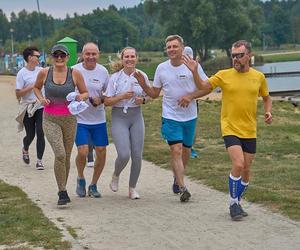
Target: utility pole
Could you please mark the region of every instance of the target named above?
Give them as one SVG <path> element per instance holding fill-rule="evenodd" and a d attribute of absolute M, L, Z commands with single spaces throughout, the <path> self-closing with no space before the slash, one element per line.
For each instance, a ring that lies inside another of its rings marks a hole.
<path fill-rule="evenodd" d="M 43 61 L 46 62 L 44 47 L 44 43 L 43 32 L 42 25 L 41 21 L 40 12 L 39 0 L 37 0 L 38 13 L 39 27 L 40 32 L 41 44 L 43 57 Z"/>

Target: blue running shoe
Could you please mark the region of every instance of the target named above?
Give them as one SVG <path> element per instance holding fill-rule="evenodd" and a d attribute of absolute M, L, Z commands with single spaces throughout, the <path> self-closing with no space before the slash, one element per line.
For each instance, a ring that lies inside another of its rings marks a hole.
<path fill-rule="evenodd" d="M 89 184 L 88 191 L 88 195 L 95 198 L 100 198 L 101 196 L 100 192 L 98 192 L 96 184 L 91 184 L 90 186 Z"/>
<path fill-rule="evenodd" d="M 190 157 L 193 158 L 198 158 L 198 154 L 196 150 L 193 148 L 191 150 Z"/>
<path fill-rule="evenodd" d="M 174 194 L 179 194 L 180 193 L 180 189 L 178 184 L 176 183 L 176 179 L 174 176 L 174 181 L 172 187 L 172 189 Z"/>
<path fill-rule="evenodd" d="M 81 178 L 77 177 L 77 183 L 76 192 L 79 197 L 85 197 L 86 195 L 86 182 L 84 178 Z"/>

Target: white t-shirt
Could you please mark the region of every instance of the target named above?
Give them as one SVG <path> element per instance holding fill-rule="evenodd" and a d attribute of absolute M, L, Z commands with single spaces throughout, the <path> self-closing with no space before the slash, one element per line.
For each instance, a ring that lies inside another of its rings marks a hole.
<path fill-rule="evenodd" d="M 82 62 L 73 66 L 72 68 L 76 69 L 82 73 L 89 95 L 89 97 L 102 97 L 105 90 L 106 90 L 109 79 L 109 75 L 107 69 L 100 64 L 96 64 L 96 68 L 92 70 L 88 70 L 84 68 Z M 82 112 L 77 115 L 77 122 L 80 123 L 89 125 L 100 124 L 106 122 L 106 120 L 104 104 L 101 104 L 96 107 L 94 107 L 88 100 L 87 103 L 90 106 L 86 110 Z"/>
<path fill-rule="evenodd" d="M 143 90 L 139 84 L 137 80 L 133 75 L 134 74 L 133 72 L 130 76 L 126 74 L 123 69 L 111 75 L 107 89 L 104 96 L 111 97 L 130 91 L 134 91 L 134 96 L 130 99 L 128 99 L 122 100 L 116 103 L 113 107 L 136 107 L 140 105 L 135 104 L 135 97 L 140 96 L 146 96 L 146 94 Z M 150 85 L 149 79 L 145 73 L 139 70 L 137 71 L 141 72 L 145 79 L 147 85 L 151 86 Z"/>
<path fill-rule="evenodd" d="M 162 117 L 167 119 L 171 119 L 177 121 L 188 121 L 197 118 L 197 110 L 196 101 L 192 100 L 190 104 L 185 108 L 181 107 L 178 103 L 181 98 L 182 97 L 193 92 L 197 90 L 192 73 L 187 67 L 183 64 L 179 66 L 172 66 L 170 60 L 168 60 L 158 65 L 155 74 L 154 78 L 153 87 L 158 88 L 162 88 L 163 94 L 162 113 Z M 198 68 L 198 72 L 201 78 L 206 81 L 207 77 L 199 63 Z"/>
<path fill-rule="evenodd" d="M 16 90 L 20 90 L 29 86 L 35 84 L 37 76 L 39 72 L 42 68 L 37 66 L 33 71 L 29 70 L 25 67 L 24 67 L 17 73 L 16 82 Z M 24 102 L 32 102 L 36 100 L 37 100 L 37 98 L 32 90 L 23 96 L 21 97 L 21 101 Z M 42 88 L 42 93 L 44 96 L 44 88 Z M 42 108 L 43 108 L 43 106 L 39 107 Z"/>

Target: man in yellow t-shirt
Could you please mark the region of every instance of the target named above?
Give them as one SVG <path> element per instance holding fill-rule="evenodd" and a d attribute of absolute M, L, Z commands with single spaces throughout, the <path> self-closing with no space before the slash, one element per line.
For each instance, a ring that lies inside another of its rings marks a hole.
<path fill-rule="evenodd" d="M 221 126 L 222 134 L 226 148 L 232 162 L 232 168 L 229 177 L 230 209 L 230 215 L 233 220 L 240 220 L 248 214 L 241 208 L 240 201 L 242 196 L 249 183 L 250 172 L 250 168 L 256 152 L 256 114 L 258 97 L 262 96 L 265 114 L 265 122 L 269 125 L 272 121 L 272 102 L 268 90 L 266 80 L 263 74 L 250 67 L 250 60 L 252 55 L 250 43 L 244 40 L 240 40 L 232 44 L 231 55 L 233 68 L 222 70 L 218 72 L 207 80 L 203 81 L 197 73 L 197 62 L 186 56 L 184 61 L 187 66 L 193 73 L 198 89 L 211 90 L 217 87 L 221 87 L 222 93 Z"/>

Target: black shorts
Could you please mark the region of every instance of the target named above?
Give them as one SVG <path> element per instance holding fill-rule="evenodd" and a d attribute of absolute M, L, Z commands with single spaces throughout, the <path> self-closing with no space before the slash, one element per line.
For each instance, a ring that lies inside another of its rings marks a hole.
<path fill-rule="evenodd" d="M 227 148 L 234 145 L 238 145 L 242 147 L 243 152 L 254 154 L 256 153 L 256 138 L 240 138 L 236 136 L 232 135 L 228 135 L 223 137 L 226 148 Z"/>

